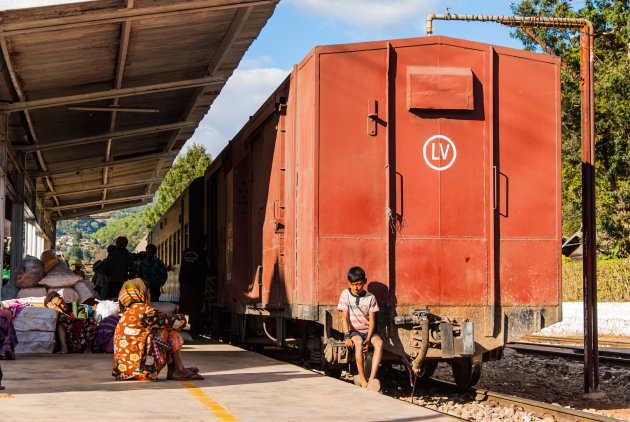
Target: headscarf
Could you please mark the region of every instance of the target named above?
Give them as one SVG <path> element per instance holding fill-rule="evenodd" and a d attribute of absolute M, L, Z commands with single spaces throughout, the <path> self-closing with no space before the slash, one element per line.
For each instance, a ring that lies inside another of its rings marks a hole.
<path fill-rule="evenodd" d="M 136 279 L 126 281 L 122 286 L 118 298 L 120 310 L 122 312 L 126 311 L 133 303 L 146 303 L 147 292 L 147 288 L 143 280 L 139 278 L 134 278 Z"/>

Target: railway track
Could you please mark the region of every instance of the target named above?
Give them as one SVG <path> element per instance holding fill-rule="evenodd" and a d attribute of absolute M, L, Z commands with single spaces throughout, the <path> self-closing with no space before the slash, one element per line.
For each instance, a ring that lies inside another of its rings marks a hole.
<path fill-rule="evenodd" d="M 613 418 L 602 415 L 591 413 L 528 399 L 513 396 L 478 388 L 471 388 L 467 391 L 476 401 L 494 404 L 507 407 L 514 406 L 530 412 L 536 416 L 545 419 L 553 418 L 556 422 L 601 421 L 622 421 L 619 419 Z M 459 391 L 454 383 L 434 379 L 430 379 L 424 384 L 436 387 L 442 392 L 456 393 Z"/>
<path fill-rule="evenodd" d="M 570 345 L 582 345 L 584 340 L 580 337 L 559 337 L 543 336 L 529 335 L 522 338 L 521 341 L 535 343 L 565 344 Z M 601 347 L 618 348 L 626 348 L 630 349 L 630 339 L 626 340 L 616 340 L 608 338 L 603 338 L 599 337 L 598 342 Z"/>
<path fill-rule="evenodd" d="M 584 353 L 583 346 L 567 344 L 549 344 L 537 343 L 526 341 L 519 341 L 508 344 L 507 347 L 514 350 L 525 353 L 531 353 L 555 356 L 573 359 L 584 359 Z M 600 363 L 604 363 L 610 365 L 625 367 L 630 367 L 630 350 L 622 347 L 615 347 L 611 348 L 599 348 L 599 357 Z"/>

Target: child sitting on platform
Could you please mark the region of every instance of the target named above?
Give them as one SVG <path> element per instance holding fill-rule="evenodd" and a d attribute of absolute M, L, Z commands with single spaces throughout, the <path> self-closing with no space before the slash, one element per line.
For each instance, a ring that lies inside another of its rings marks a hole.
<path fill-rule="evenodd" d="M 362 387 L 376 391 L 380 391 L 380 383 L 376 376 L 382 355 L 383 342 L 379 334 L 375 332 L 375 314 L 379 309 L 375 296 L 363 289 L 367 281 L 365 271 L 360 267 L 351 267 L 347 275 L 350 287 L 341 293 L 337 309 L 343 313 L 342 317 L 345 343 L 347 347 L 355 349 L 355 356 Z M 367 352 L 370 342 L 374 348 L 371 371 L 369 381 L 365 378 L 363 353 Z"/>

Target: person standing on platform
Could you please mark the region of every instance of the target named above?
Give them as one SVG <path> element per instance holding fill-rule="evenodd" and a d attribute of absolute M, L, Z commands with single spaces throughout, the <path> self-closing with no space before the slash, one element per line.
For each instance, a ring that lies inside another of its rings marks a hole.
<path fill-rule="evenodd" d="M 209 271 L 206 252 L 204 248 L 206 237 L 202 234 L 197 234 L 192 236 L 191 241 L 191 247 L 187 248 L 183 253 L 181 266 L 179 275 L 180 291 L 179 312 L 189 315 L 190 334 L 194 337 L 199 335 L 200 322 L 199 317 L 203 303 L 203 293 L 205 286 L 206 277 Z"/>
<path fill-rule="evenodd" d="M 83 279 L 87 278 L 86 277 L 85 272 L 81 269 L 83 266 L 82 261 L 78 259 L 74 261 L 74 268 L 73 273 L 80 276 Z"/>
<path fill-rule="evenodd" d="M 142 279 L 150 290 L 152 302 L 158 302 L 161 294 L 161 287 L 167 282 L 168 274 L 165 264 L 157 257 L 157 247 L 150 243 L 146 248 L 146 258 L 138 264 L 137 273 L 138 278 Z"/>
<path fill-rule="evenodd" d="M 129 240 L 125 236 L 121 236 L 116 239 L 116 248 L 106 259 L 103 264 L 103 272 L 107 277 L 107 283 L 102 292 L 102 299 L 113 299 L 117 298 L 119 292 L 124 282 L 131 278 L 135 278 L 135 273 L 133 268 L 134 258 L 133 254 L 126 249 Z"/>

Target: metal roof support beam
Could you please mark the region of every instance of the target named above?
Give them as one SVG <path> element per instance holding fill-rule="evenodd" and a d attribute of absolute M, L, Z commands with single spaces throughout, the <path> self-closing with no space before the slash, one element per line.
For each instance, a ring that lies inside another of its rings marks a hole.
<path fill-rule="evenodd" d="M 218 5 L 216 0 L 199 0 L 184 3 L 128 9 L 126 8 L 109 11 L 86 12 L 81 14 L 48 19 L 3 23 L 0 30 L 0 36 L 9 36 L 18 34 L 74 28 L 84 26 L 90 26 L 125 21 L 131 19 L 137 19 L 158 18 L 185 13 L 197 13 L 203 11 L 215 11 L 244 7 L 277 4 L 280 0 L 261 0 L 228 2 Z"/>
<path fill-rule="evenodd" d="M 102 208 L 98 207 L 91 210 L 80 211 L 76 212 L 67 212 L 66 216 L 70 219 L 78 217 L 88 216 L 96 214 L 100 215 L 101 213 L 116 210 L 123 208 L 128 208 L 143 205 L 151 201 L 149 198 L 141 200 L 129 200 L 129 204 L 122 207 L 118 204 L 109 205 Z"/>
<path fill-rule="evenodd" d="M 80 94 L 27 101 L 22 99 L 18 102 L 16 102 L 0 105 L 0 111 L 20 111 L 54 107 L 83 102 L 90 101 L 150 94 L 198 87 L 202 86 L 221 85 L 225 84 L 225 78 L 221 77 L 206 77 L 200 78 L 134 87 L 113 89 Z"/>
<path fill-rule="evenodd" d="M 4 239 L 5 235 L 4 228 L 5 215 L 6 195 L 6 180 L 7 158 L 8 130 L 8 113 L 0 113 L 0 222 L 3 222 L 0 225 L 0 251 L 4 251 Z M 0 268 L 3 268 L 3 252 L 0 256 Z"/>
<path fill-rule="evenodd" d="M 32 177 L 46 177 L 59 174 L 78 172 L 86 170 L 92 170 L 107 167 L 140 162 L 160 159 L 161 158 L 174 158 L 177 154 L 172 152 L 170 153 L 165 153 L 161 152 L 159 153 L 148 154 L 130 158 L 122 159 L 82 166 L 64 169 L 59 169 L 51 171 L 36 172 L 31 174 Z"/>
<path fill-rule="evenodd" d="M 178 130 L 183 128 L 196 126 L 196 122 L 182 122 L 180 123 L 166 124 L 136 129 L 105 133 L 93 136 L 70 139 L 47 144 L 27 145 L 13 145 L 11 149 L 18 151 L 30 152 L 43 151 L 93 143 L 106 141 L 110 139 L 116 139 L 144 135 L 156 134 L 162 132 L 174 130 Z"/>
<path fill-rule="evenodd" d="M 136 196 L 133 196 L 121 198 L 102 200 L 95 201 L 89 202 L 83 202 L 52 207 L 47 209 L 53 211 L 65 210 L 69 210 L 89 207 L 92 206 L 99 206 L 105 204 L 112 204 L 124 202 L 128 202 L 138 200 L 148 199 L 153 197 L 153 195 L 140 195 Z"/>
<path fill-rule="evenodd" d="M 140 186 L 148 184 L 156 183 L 160 183 L 164 179 L 158 178 L 143 180 L 136 182 L 130 182 L 111 184 L 105 184 L 97 186 L 90 188 L 71 190 L 63 191 L 57 190 L 53 193 L 47 192 L 40 196 L 44 198 L 49 198 L 53 196 L 53 195 L 60 196 L 76 194 L 80 194 L 100 191 L 104 189 L 108 189 L 108 190 L 120 188 L 127 188 L 136 186 Z"/>

